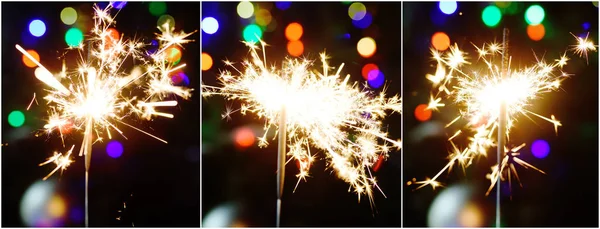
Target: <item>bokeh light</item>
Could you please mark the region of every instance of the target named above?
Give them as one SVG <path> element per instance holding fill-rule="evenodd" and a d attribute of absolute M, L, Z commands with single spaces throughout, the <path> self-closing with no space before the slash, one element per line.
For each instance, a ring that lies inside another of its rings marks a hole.
<path fill-rule="evenodd" d="M 366 9 L 365 5 L 359 2 L 355 2 L 350 5 L 348 9 L 348 13 L 349 17 L 353 20 L 361 20 L 366 14 Z"/>
<path fill-rule="evenodd" d="M 106 146 L 106 151 L 109 156 L 113 158 L 119 158 L 122 154 L 124 150 L 123 146 L 119 141 L 115 140 L 111 140 Z"/>
<path fill-rule="evenodd" d="M 57 183 L 54 179 L 44 180 L 39 179 L 30 186 L 27 189 L 22 196 L 20 203 L 19 212 L 23 223 L 29 227 L 39 227 L 43 226 L 48 227 L 56 227 L 61 225 L 60 218 L 56 218 L 50 214 L 60 213 L 60 208 L 50 208 L 50 205 L 56 205 L 57 202 L 55 198 L 57 187 Z M 51 203 L 54 198 L 54 204 Z M 56 211 L 53 213 L 50 211 Z"/>
<path fill-rule="evenodd" d="M 217 32 L 219 27 L 219 23 L 218 22 L 215 18 L 211 17 L 206 17 L 202 20 L 201 25 L 202 29 L 205 33 L 209 34 L 213 34 Z"/>
<path fill-rule="evenodd" d="M 113 45 L 117 44 L 120 39 L 120 35 L 118 31 L 114 28 L 108 28 L 106 32 L 106 36 L 103 37 L 103 39 L 105 43 L 104 49 L 110 49 Z"/>
<path fill-rule="evenodd" d="M 461 211 L 459 214 L 458 218 L 458 222 L 460 227 L 484 227 L 483 213 L 481 209 L 475 204 L 471 203 L 468 203 Z"/>
<path fill-rule="evenodd" d="M 278 9 L 282 10 L 286 10 L 291 7 L 292 2 L 281 1 L 277 1 L 275 4 Z"/>
<path fill-rule="evenodd" d="M 175 21 L 174 17 L 168 14 L 164 14 L 159 17 L 157 21 L 157 26 L 162 28 L 166 25 L 169 30 L 172 30 L 175 26 Z"/>
<path fill-rule="evenodd" d="M 588 22 L 584 22 L 582 25 L 583 29 L 587 31 L 588 30 L 591 28 L 591 24 Z"/>
<path fill-rule="evenodd" d="M 431 39 L 431 43 L 436 50 L 443 51 L 447 49 L 450 45 L 450 39 L 448 35 L 446 33 L 442 32 L 436 32 L 432 37 Z"/>
<path fill-rule="evenodd" d="M 364 17 L 360 20 L 352 20 L 353 25 L 358 28 L 360 29 L 364 29 L 368 28 L 371 24 L 373 19 L 370 13 L 367 12 Z"/>
<path fill-rule="evenodd" d="M 30 68 L 33 68 L 37 66 L 38 65 L 24 55 L 22 56 L 22 60 L 24 64 L 24 65 Z M 39 62 L 40 61 L 40 57 L 38 53 L 36 51 L 32 50 L 27 50 L 27 53 L 31 55 L 35 60 Z"/>
<path fill-rule="evenodd" d="M 528 25 L 536 25 L 542 23 L 545 17 L 545 12 L 543 8 L 539 5 L 532 5 L 526 10 L 525 15 L 525 19 Z"/>
<path fill-rule="evenodd" d="M 171 79 L 174 85 L 183 85 L 185 86 L 189 85 L 189 77 L 183 72 L 176 72 L 178 73 L 174 73 L 171 77 Z"/>
<path fill-rule="evenodd" d="M 25 121 L 25 117 L 24 113 L 18 110 L 14 110 L 8 114 L 8 121 L 9 125 L 16 128 L 21 126 L 23 125 Z"/>
<path fill-rule="evenodd" d="M 285 34 L 286 38 L 290 41 L 296 41 L 300 39 L 303 34 L 303 28 L 300 23 L 294 22 L 289 24 L 288 25 L 285 30 Z"/>
<path fill-rule="evenodd" d="M 422 122 L 426 121 L 430 119 L 432 115 L 432 111 L 429 109 L 427 109 L 427 104 L 421 104 L 417 106 L 414 112 L 416 119 Z"/>
<path fill-rule="evenodd" d="M 482 15 L 482 19 L 485 25 L 489 27 L 494 27 L 498 25 L 501 20 L 502 16 L 501 12 L 499 8 L 493 5 L 489 5 L 483 10 Z"/>
<path fill-rule="evenodd" d="M 380 70 L 376 69 L 377 70 L 373 70 L 368 73 L 368 81 L 367 81 L 370 87 L 375 89 L 379 88 L 384 85 L 385 79 L 384 75 Z"/>
<path fill-rule="evenodd" d="M 360 55 L 365 58 L 368 58 L 374 55 L 376 51 L 376 43 L 374 39 L 370 37 L 365 37 L 361 39 L 360 39 L 358 43 L 357 44 L 357 50 Z"/>
<path fill-rule="evenodd" d="M 236 130 L 234 134 L 234 141 L 236 145 L 236 146 L 240 147 L 245 148 L 249 147 L 253 145 L 255 141 L 255 135 L 251 128 L 247 127 L 241 127 Z"/>
<path fill-rule="evenodd" d="M 165 14 L 167 10 L 167 7 L 165 2 L 156 2 L 152 1 L 154 2 L 150 2 L 148 8 L 149 6 L 149 12 L 154 16 L 159 16 Z"/>
<path fill-rule="evenodd" d="M 538 139 L 533 142 L 531 146 L 531 151 L 533 155 L 537 158 L 543 159 L 544 158 L 548 156 L 550 151 L 550 146 L 548 142 L 544 140 L 540 139 Z"/>
<path fill-rule="evenodd" d="M 62 22 L 67 25 L 71 25 L 75 23 L 78 17 L 77 12 L 74 8 L 70 7 L 66 7 L 61 11 L 60 16 Z"/>
<path fill-rule="evenodd" d="M 201 67 L 202 71 L 206 71 L 210 69 L 211 68 L 213 64 L 213 60 L 211 56 L 207 53 L 205 53 L 203 52 L 201 56 Z"/>
<path fill-rule="evenodd" d="M 364 65 L 361 72 L 363 77 L 365 80 L 369 80 L 370 79 L 369 76 L 370 72 L 374 70 L 379 70 L 378 66 L 376 64 L 370 63 L 365 65 Z"/>
<path fill-rule="evenodd" d="M 68 46 L 73 47 L 79 46 L 83 41 L 83 33 L 77 28 L 72 28 L 68 30 L 65 35 L 65 41 Z"/>
<path fill-rule="evenodd" d="M 593 1 L 592 4 L 596 7 L 598 7 L 599 3 L 598 1 Z"/>
<path fill-rule="evenodd" d="M 50 200 L 48 203 L 47 208 L 48 215 L 53 218 L 59 218 L 65 216 L 66 211 L 67 207 L 65 202 L 63 198 L 62 197 L 58 195 L 54 195 Z"/>
<path fill-rule="evenodd" d="M 302 42 L 303 41 L 297 40 L 295 41 L 289 41 L 287 45 L 287 49 L 288 53 L 292 56 L 297 57 L 301 56 L 304 51 L 304 46 Z"/>
<path fill-rule="evenodd" d="M 269 10 L 265 9 L 259 9 L 255 14 L 255 18 L 256 24 L 257 24 L 264 27 L 265 26 L 269 25 L 272 19 L 272 16 Z"/>
<path fill-rule="evenodd" d="M 530 39 L 534 41 L 538 41 L 542 39 L 545 35 L 545 28 L 543 24 L 538 24 L 536 25 L 528 25 L 527 28 L 527 34 Z"/>
<path fill-rule="evenodd" d="M 245 41 L 250 42 L 258 42 L 262 37 L 262 31 L 260 27 L 258 25 L 254 24 L 250 24 L 246 26 L 243 31 L 243 37 Z"/>
<path fill-rule="evenodd" d="M 444 14 L 448 14 L 448 15 L 452 14 L 456 11 L 457 7 L 457 2 L 455 1 L 440 1 L 439 4 L 439 8 Z"/>
<path fill-rule="evenodd" d="M 32 20 L 29 25 L 29 30 L 32 35 L 36 37 L 40 37 L 45 34 L 46 30 L 46 26 L 44 22 L 38 19 L 34 19 L 36 20 Z"/>
<path fill-rule="evenodd" d="M 254 6 L 248 1 L 241 1 L 237 6 L 237 12 L 240 17 L 246 19 L 251 18 L 254 13 Z"/>
<path fill-rule="evenodd" d="M 177 63 L 181 60 L 182 54 L 182 53 L 179 47 L 174 46 L 169 48 L 166 51 L 167 55 L 166 60 L 171 63 Z"/>
<path fill-rule="evenodd" d="M 115 8 L 117 9 L 121 9 L 125 6 L 127 2 L 125 1 L 111 1 L 111 5 Z"/>

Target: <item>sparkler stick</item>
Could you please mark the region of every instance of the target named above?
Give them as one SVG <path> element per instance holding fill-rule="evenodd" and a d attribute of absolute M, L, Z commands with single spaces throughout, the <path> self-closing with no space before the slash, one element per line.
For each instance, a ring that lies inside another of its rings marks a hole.
<path fill-rule="evenodd" d="M 498 140 L 497 149 L 497 162 L 499 167 L 501 164 L 501 159 L 505 152 L 506 138 L 506 128 L 507 120 L 506 105 L 507 107 L 506 101 L 503 100 L 500 105 L 498 123 L 498 131 L 497 136 Z M 504 28 L 503 33 L 503 45 L 501 69 L 502 79 L 505 80 L 508 78 L 508 47 L 509 40 L 508 38 L 509 32 L 508 28 Z M 500 220 L 501 216 L 500 209 L 500 201 L 501 195 L 500 184 L 501 180 L 499 175 L 497 181 L 497 185 L 496 214 L 496 227 L 500 228 Z"/>
<path fill-rule="evenodd" d="M 276 216 L 276 227 L 280 227 L 281 211 L 281 200 L 283 192 L 284 187 L 285 173 L 286 149 L 286 143 L 287 145 L 286 136 L 287 131 L 286 126 L 286 111 L 285 106 L 281 109 L 279 126 L 278 133 L 278 156 L 277 161 L 278 159 L 277 182 L 277 204 L 276 211 L 277 209 Z"/>

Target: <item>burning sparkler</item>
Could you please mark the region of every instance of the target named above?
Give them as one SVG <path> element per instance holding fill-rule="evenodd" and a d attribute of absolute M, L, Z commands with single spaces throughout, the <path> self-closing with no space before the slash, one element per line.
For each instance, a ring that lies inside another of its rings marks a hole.
<path fill-rule="evenodd" d="M 264 135 L 259 138 L 259 146 L 264 147 L 268 146 L 267 133 L 274 128 L 279 134 L 279 160 L 278 198 L 281 194 L 283 185 L 283 165 L 291 160 L 296 160 L 299 165 L 297 187 L 300 181 L 310 176 L 309 170 L 316 156 L 309 148 L 313 147 L 323 152 L 330 166 L 336 173 L 339 178 L 350 184 L 350 188 L 360 197 L 365 194 L 372 204 L 374 187 L 379 189 L 370 169 L 378 160 L 386 159 L 393 147 L 400 148 L 400 140 L 391 140 L 382 129 L 382 120 L 387 116 L 386 111 L 401 112 L 401 100 L 398 95 L 386 99 L 385 90 L 378 95 L 368 91 L 360 90 L 357 83 L 349 84 L 349 74 L 345 78 L 339 77 L 343 64 L 333 74 L 324 53 L 319 56 L 323 66 L 321 73 L 311 69 L 311 61 L 304 59 L 286 59 L 281 68 L 267 67 L 265 49 L 265 43 L 261 41 L 262 51 L 262 60 L 258 53 L 259 48 L 255 43 L 247 42 L 252 59 L 244 61 L 242 70 L 235 68 L 232 62 L 224 62 L 240 74 L 236 76 L 227 70 L 219 76 L 221 87 L 201 85 L 203 97 L 220 95 L 230 100 L 238 100 L 242 102 L 240 110 L 241 114 L 253 113 L 260 118 L 265 118 Z"/>
<path fill-rule="evenodd" d="M 119 125 L 124 125 L 166 143 L 166 141 L 128 123 L 123 120 L 130 117 L 138 117 L 150 120 L 156 116 L 173 118 L 172 114 L 156 111 L 162 107 L 172 107 L 177 105 L 177 100 L 161 100 L 173 94 L 186 99 L 190 97 L 191 89 L 174 85 L 170 77 L 174 72 L 184 67 L 185 64 L 174 65 L 170 59 L 168 49 L 189 42 L 186 38 L 193 33 L 174 32 L 174 27 L 166 23 L 158 28 L 162 33 L 157 35 L 159 50 L 154 53 L 147 53 L 142 49 L 147 45 L 138 40 L 125 39 L 112 28 L 116 22 L 110 12 L 111 4 L 102 9 L 95 5 L 94 25 L 87 45 L 82 44 L 76 47 L 81 57 L 75 70 L 68 70 L 64 62 L 61 73 L 53 74 L 20 46 L 16 45 L 17 49 L 38 66 L 35 72 L 35 77 L 50 87 L 49 93 L 44 98 L 49 106 L 48 111 L 50 117 L 44 128 L 46 133 L 59 132 L 64 146 L 64 131 L 73 129 L 83 134 L 83 140 L 79 150 L 79 156 L 85 155 L 86 181 L 86 226 L 88 225 L 87 208 L 87 185 L 92 146 L 95 142 L 102 141 L 104 136 L 111 139 L 114 131 L 126 138 Z M 44 180 L 59 169 L 64 170 L 73 162 L 69 158 L 74 146 L 64 155 L 56 154 L 40 165 L 44 165 L 53 162 L 57 167 Z M 129 60 L 141 63 L 132 70 L 126 71 L 124 65 Z M 87 59 L 82 57 L 87 50 Z"/>

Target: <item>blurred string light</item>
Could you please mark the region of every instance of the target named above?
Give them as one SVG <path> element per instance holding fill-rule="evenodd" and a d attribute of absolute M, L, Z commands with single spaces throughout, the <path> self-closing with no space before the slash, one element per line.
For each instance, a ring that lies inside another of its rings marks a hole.
<path fill-rule="evenodd" d="M 201 56 L 201 67 L 202 71 L 206 71 L 210 69 L 211 68 L 213 64 L 213 60 L 211 56 L 207 53 L 203 52 Z"/>
<path fill-rule="evenodd" d="M 117 9 L 121 9 L 125 6 L 127 2 L 125 1 L 111 1 L 110 3 L 112 7 L 116 8 Z"/>
<path fill-rule="evenodd" d="M 77 12 L 74 8 L 70 7 L 66 7 L 61 11 L 60 16 L 62 22 L 67 25 L 71 25 L 75 23 L 78 17 Z"/>
<path fill-rule="evenodd" d="M 548 142 L 542 139 L 540 139 L 534 141 L 531 146 L 531 151 L 533 155 L 537 158 L 543 159 L 544 158 L 548 156 L 550 151 L 550 147 Z"/>
<path fill-rule="evenodd" d="M 8 114 L 8 122 L 10 126 L 15 127 L 15 128 L 20 127 L 24 124 L 25 120 L 25 116 L 24 113 L 18 110 L 14 110 Z"/>
<path fill-rule="evenodd" d="M 167 7 L 165 2 L 150 2 L 148 8 L 150 13 L 154 16 L 159 16 L 165 14 L 167 10 Z"/>
<path fill-rule="evenodd" d="M 24 64 L 24 65 L 30 68 L 34 68 L 37 67 L 37 64 L 28 58 L 28 57 L 24 55 L 22 56 L 22 60 Z M 40 57 L 38 53 L 34 50 L 27 50 L 28 55 L 29 54 L 38 62 L 40 61 Z"/>
<path fill-rule="evenodd" d="M 111 140 L 106 146 L 106 151 L 109 156 L 113 158 L 119 158 L 122 154 L 124 150 L 123 146 L 119 141 L 115 140 Z"/>
<path fill-rule="evenodd" d="M 371 72 L 375 70 L 379 70 L 378 66 L 377 65 L 372 63 L 367 63 L 369 64 L 364 65 L 361 72 L 364 79 L 367 80 L 371 80 L 373 79 L 369 76 L 373 76 L 373 74 L 370 74 Z"/>
<path fill-rule="evenodd" d="M 359 2 L 355 2 L 350 5 L 348 9 L 348 13 L 349 17 L 353 20 L 361 20 L 366 14 L 367 13 L 365 5 Z"/>
<path fill-rule="evenodd" d="M 288 24 L 288 25 L 285 30 L 285 34 L 286 38 L 290 41 L 296 41 L 300 39 L 302 37 L 303 33 L 303 29 L 302 25 L 296 22 L 295 22 Z"/>
<path fill-rule="evenodd" d="M 270 24 L 272 20 L 272 16 L 269 10 L 265 9 L 260 9 L 255 12 L 255 20 L 256 24 L 262 27 L 265 27 Z"/>
<path fill-rule="evenodd" d="M 489 5 L 483 10 L 482 15 L 482 19 L 485 25 L 489 27 L 494 27 L 498 25 L 501 20 L 502 16 L 502 14 L 500 10 L 497 6 L 493 5 Z"/>
<path fill-rule="evenodd" d="M 276 7 L 281 10 L 286 10 L 290 8 L 292 3 L 290 2 L 283 1 L 279 1 L 275 3 Z"/>
<path fill-rule="evenodd" d="M 173 30 L 173 29 L 175 26 L 175 18 L 168 14 L 164 14 L 159 17 L 157 21 L 157 27 L 164 28 L 165 24 L 167 26 L 166 29 L 169 30 Z"/>
<path fill-rule="evenodd" d="M 539 24 L 535 25 L 528 25 L 527 28 L 527 34 L 530 39 L 534 41 L 539 41 L 544 38 L 546 32 L 543 24 Z"/>
<path fill-rule="evenodd" d="M 301 56 L 304 50 L 304 46 L 302 42 L 303 41 L 297 40 L 293 41 L 289 41 L 287 45 L 287 50 L 290 55 L 294 57 L 298 57 Z"/>
<path fill-rule="evenodd" d="M 251 18 L 254 13 L 254 8 L 253 4 L 248 1 L 241 1 L 237 6 L 237 12 L 240 17 L 246 19 Z"/>
<path fill-rule="evenodd" d="M 414 114 L 416 119 L 422 122 L 428 121 L 431 118 L 432 114 L 432 110 L 427 108 L 428 107 L 427 104 L 419 104 L 415 109 Z"/>
<path fill-rule="evenodd" d="M 246 26 L 243 31 L 243 37 L 245 41 L 250 42 L 258 42 L 262 37 L 262 30 L 258 25 L 254 24 L 250 24 Z"/>
<path fill-rule="evenodd" d="M 448 15 L 453 14 L 457 9 L 457 2 L 455 1 L 440 1 L 438 5 L 441 12 Z"/>
<path fill-rule="evenodd" d="M 236 129 L 233 134 L 233 139 L 236 146 L 240 148 L 247 148 L 253 145 L 256 137 L 253 131 L 250 127 L 241 127 L 237 129 Z"/>
<path fill-rule="evenodd" d="M 357 44 L 357 50 L 360 55 L 365 58 L 368 58 L 374 55 L 376 51 L 376 43 L 374 39 L 370 37 L 362 37 Z"/>
<path fill-rule="evenodd" d="M 202 29 L 205 33 L 209 34 L 213 34 L 217 32 L 219 27 L 219 23 L 218 22 L 215 18 L 211 17 L 206 17 L 202 20 L 201 25 Z"/>
<path fill-rule="evenodd" d="M 370 87 L 375 89 L 379 88 L 384 85 L 385 79 L 384 74 L 378 69 L 374 69 L 376 70 L 371 70 L 368 74 L 368 79 L 367 81 Z"/>
<path fill-rule="evenodd" d="M 525 15 L 525 19 L 528 25 L 537 25 L 543 22 L 543 21 L 545 17 L 545 12 L 543 8 L 539 5 L 532 5 L 526 10 Z"/>
<path fill-rule="evenodd" d="M 32 20 L 29 25 L 29 30 L 32 35 L 36 37 L 40 37 L 44 35 L 46 31 L 46 27 L 45 23 L 41 20 L 37 19 L 33 20 Z"/>
<path fill-rule="evenodd" d="M 174 85 L 181 85 L 188 86 L 190 82 L 189 83 L 189 78 L 184 72 L 180 71 L 175 73 L 171 76 L 172 81 Z"/>
<path fill-rule="evenodd" d="M 83 41 L 83 35 L 82 31 L 77 28 L 72 28 L 68 30 L 65 35 L 65 41 L 68 46 L 72 47 L 76 47 L 80 45 Z"/>
<path fill-rule="evenodd" d="M 445 51 L 450 45 L 450 39 L 448 35 L 446 33 L 442 32 L 437 32 L 433 34 L 431 39 L 431 43 L 434 48 L 439 51 Z"/>
<path fill-rule="evenodd" d="M 372 18 L 371 14 L 367 12 L 363 18 L 359 20 L 352 20 L 353 25 L 358 28 L 361 29 L 365 29 L 369 27 L 372 23 L 373 18 Z"/>

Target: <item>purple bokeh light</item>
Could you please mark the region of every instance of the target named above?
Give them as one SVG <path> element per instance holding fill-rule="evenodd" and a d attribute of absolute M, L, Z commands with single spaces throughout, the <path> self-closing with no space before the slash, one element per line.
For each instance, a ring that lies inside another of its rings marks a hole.
<path fill-rule="evenodd" d="M 123 147 L 121 143 L 119 141 L 113 140 L 109 142 L 106 147 L 106 151 L 109 156 L 113 158 L 118 158 L 122 155 L 123 151 Z"/>

